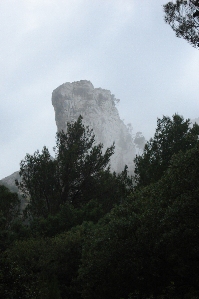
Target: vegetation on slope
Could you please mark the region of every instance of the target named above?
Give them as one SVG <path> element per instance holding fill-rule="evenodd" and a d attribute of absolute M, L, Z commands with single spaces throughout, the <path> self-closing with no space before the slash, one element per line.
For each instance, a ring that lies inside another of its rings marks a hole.
<path fill-rule="evenodd" d="M 199 126 L 195 124 L 191 129 L 188 121 L 175 114 L 172 119 L 165 117 L 158 120 L 155 136 L 146 144 L 143 155 L 135 159 L 136 172 L 134 179 L 137 184 L 133 186 L 132 178 L 128 176 L 127 167 L 121 174 L 111 173 L 109 167 L 109 160 L 114 150 L 114 146 L 108 148 L 102 155 L 102 144 L 95 145 L 93 131 L 83 126 L 81 117 L 74 124 L 68 124 L 68 130 L 66 134 L 62 132 L 57 135 L 54 161 L 50 156 L 48 150 L 45 146 L 41 153 L 35 152 L 32 156 L 28 154 L 21 163 L 21 180 L 18 186 L 24 197 L 28 197 L 29 203 L 23 215 L 19 214 L 19 201 L 16 194 L 10 192 L 4 186 L 0 186 L 1 237 L 0 250 L 0 297 L 7 299 L 15 298 L 94 299 L 108 298 L 121 299 L 136 299 L 199 298 L 199 265 L 198 261 L 199 227 L 198 215 L 199 211 Z"/>

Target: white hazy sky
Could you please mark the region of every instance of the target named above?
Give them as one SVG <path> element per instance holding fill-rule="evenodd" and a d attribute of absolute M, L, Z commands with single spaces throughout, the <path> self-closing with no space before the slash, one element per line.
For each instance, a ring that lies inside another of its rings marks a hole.
<path fill-rule="evenodd" d="M 191 47 L 185 40 L 177 38 L 171 28 L 164 22 L 162 5 L 168 0 L 40 0 L 0 0 L 0 78 L 1 82 L 0 105 L 0 130 L 1 134 L 0 151 L 0 179 L 19 169 L 19 163 L 27 153 L 33 154 L 36 149 L 41 150 L 45 144 L 52 153 L 52 148 L 55 144 L 55 136 L 56 130 L 54 112 L 51 102 L 52 91 L 61 84 L 85 79 L 91 81 L 95 87 L 99 87 L 110 90 L 120 101 L 118 108 L 121 117 L 126 123 L 131 122 L 135 132 L 142 131 L 144 136 L 148 139 L 153 136 L 156 126 L 157 117 L 165 115 L 172 116 L 175 112 L 192 119 L 199 117 L 199 51 Z"/>

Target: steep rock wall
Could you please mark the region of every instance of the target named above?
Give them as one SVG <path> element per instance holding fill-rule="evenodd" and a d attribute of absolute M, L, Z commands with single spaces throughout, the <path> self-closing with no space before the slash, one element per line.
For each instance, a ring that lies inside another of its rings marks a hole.
<path fill-rule="evenodd" d="M 134 168 L 133 160 L 135 156 L 136 150 L 132 137 L 123 121 L 120 119 L 118 111 L 115 105 L 117 101 L 110 91 L 100 88 L 95 88 L 90 81 L 82 80 L 76 82 L 63 84 L 54 90 L 52 94 L 52 102 L 55 112 L 55 118 L 58 131 L 62 130 L 66 132 L 68 122 L 76 121 L 80 114 L 82 115 L 84 124 L 87 125 L 94 130 L 96 143 L 103 143 L 105 149 L 110 146 L 115 142 L 115 152 L 111 160 L 111 164 L 112 170 L 119 172 L 124 169 L 125 163 L 128 167 L 131 174 Z"/>

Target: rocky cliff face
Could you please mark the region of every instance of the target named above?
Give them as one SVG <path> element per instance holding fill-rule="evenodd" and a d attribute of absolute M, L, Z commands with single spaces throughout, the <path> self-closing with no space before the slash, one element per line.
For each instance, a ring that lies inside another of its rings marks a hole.
<path fill-rule="evenodd" d="M 116 106 L 115 106 L 118 100 L 112 95 L 110 91 L 100 88 L 94 88 L 90 81 L 82 80 L 77 82 L 63 84 L 53 91 L 52 96 L 52 101 L 55 111 L 55 117 L 58 131 L 62 130 L 66 131 L 67 126 L 67 122 L 74 121 L 78 118 L 81 113 L 83 117 L 84 124 L 87 125 L 95 131 L 96 143 L 103 143 L 105 149 L 111 146 L 115 141 L 115 153 L 111 160 L 112 170 L 119 172 L 123 170 L 125 165 L 128 165 L 130 173 L 133 174 L 134 166 L 133 160 L 136 154 L 141 154 L 146 141 L 141 132 L 137 132 L 132 139 L 132 129 L 131 124 L 127 127 L 120 118 Z M 1 180 L 0 183 L 8 187 L 12 192 L 17 192 L 18 190 L 15 184 L 15 179 L 20 179 L 19 173 L 18 171 Z M 27 205 L 24 201 L 22 205 Z"/>
<path fill-rule="evenodd" d="M 136 147 L 134 143 L 127 127 L 120 118 L 117 109 L 115 105 L 117 101 L 110 91 L 100 88 L 95 88 L 90 81 L 82 80 L 77 82 L 63 84 L 54 90 L 52 94 L 52 101 L 55 111 L 55 118 L 58 131 L 62 130 L 66 132 L 67 126 L 67 122 L 76 121 L 80 114 L 83 118 L 84 125 L 87 125 L 94 130 L 96 143 L 103 143 L 105 149 L 111 146 L 115 141 L 115 152 L 111 160 L 111 164 L 112 170 L 119 172 L 124 169 L 125 163 L 128 167 L 131 174 L 134 168 L 133 160 L 136 153 Z"/>

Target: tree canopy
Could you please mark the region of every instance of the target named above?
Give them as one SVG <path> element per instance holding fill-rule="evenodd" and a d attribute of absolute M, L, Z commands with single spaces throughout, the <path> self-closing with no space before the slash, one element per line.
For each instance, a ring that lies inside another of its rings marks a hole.
<path fill-rule="evenodd" d="M 175 32 L 177 37 L 183 38 L 194 47 L 198 49 L 199 47 L 199 1 L 197 0 L 178 0 L 174 3 L 175 2 L 169 2 L 162 7 L 164 7 L 165 17 L 165 22 L 168 23 Z"/>
<path fill-rule="evenodd" d="M 152 138 L 146 143 L 143 154 L 140 156 L 136 156 L 135 160 L 135 181 L 138 186 L 145 186 L 151 183 L 153 183 L 159 180 L 167 169 L 170 164 L 170 161 L 173 155 L 181 151 L 185 152 L 187 150 L 192 148 L 199 143 L 198 137 L 199 135 L 199 126 L 195 123 L 192 127 L 189 119 L 185 120 L 182 116 L 176 114 L 171 118 L 164 115 L 162 119 L 158 118 L 157 121 L 157 127 L 153 138 Z"/>
<path fill-rule="evenodd" d="M 3 230 L 10 228 L 11 225 L 14 220 L 18 217 L 20 210 L 20 201 L 18 197 L 17 193 L 11 193 L 9 189 L 2 185 L 0 185 L 0 229 Z"/>
<path fill-rule="evenodd" d="M 128 176 L 127 167 L 121 174 L 111 173 L 108 165 L 113 146 L 102 154 L 102 145 L 95 145 L 92 131 L 84 127 L 80 117 L 77 122 L 68 125 L 67 133 L 62 132 L 57 135 L 54 160 L 50 155 L 48 150 L 45 146 L 41 153 L 37 152 L 27 156 L 21 163 L 21 173 L 22 181 L 18 184 L 23 194 L 29 198 L 29 211 L 31 218 L 14 222 L 18 219 L 17 213 L 5 224 L 6 215 L 18 205 L 17 197 L 9 192 L 5 187 L 0 186 L 0 199 L 4 199 L 0 204 L 1 217 L 0 236 L 0 297 L 7 299 L 17 298 L 72 299 L 147 299 L 199 299 L 199 268 L 198 264 L 199 254 L 199 196 L 199 126 L 175 114 L 172 118 L 165 117 L 158 119 L 156 132 L 153 138 L 146 144 L 143 155 L 136 158 L 136 176 L 137 187 L 132 187 L 132 179 Z"/>
<path fill-rule="evenodd" d="M 71 205 L 75 208 L 80 208 L 88 204 L 92 199 L 93 205 L 96 199 L 103 209 L 107 211 L 126 194 L 127 184 L 130 189 L 131 182 L 128 178 L 127 167 L 121 174 L 111 173 L 109 165 L 110 158 L 114 151 L 114 145 L 111 146 L 102 153 L 103 148 L 102 144 L 95 145 L 95 137 L 92 130 L 82 124 L 82 117 L 80 116 L 76 122 L 68 124 L 66 133 L 60 132 L 56 134 L 55 159 L 51 157 L 48 149 L 45 146 L 40 154 L 38 150 L 32 155 L 27 154 L 24 160 L 21 161 L 20 170 L 21 181 L 17 183 L 19 188 L 23 195 L 29 199 L 29 204 L 26 210 L 33 217 L 48 217 L 48 215 L 54 215 Z"/>
<path fill-rule="evenodd" d="M 123 203 L 117 206 L 96 225 L 86 237 L 83 244 L 82 261 L 79 272 L 79 278 L 82 284 L 83 299 L 117 298 L 138 298 L 142 299 L 149 298 L 177 298 L 198 298 L 199 294 L 198 282 L 199 278 L 198 257 L 199 221 L 198 217 L 199 207 L 198 195 L 199 189 L 199 147 L 197 146 L 185 152 L 180 152 L 172 157 L 170 166 L 159 181 L 141 189 L 134 193 Z"/>

